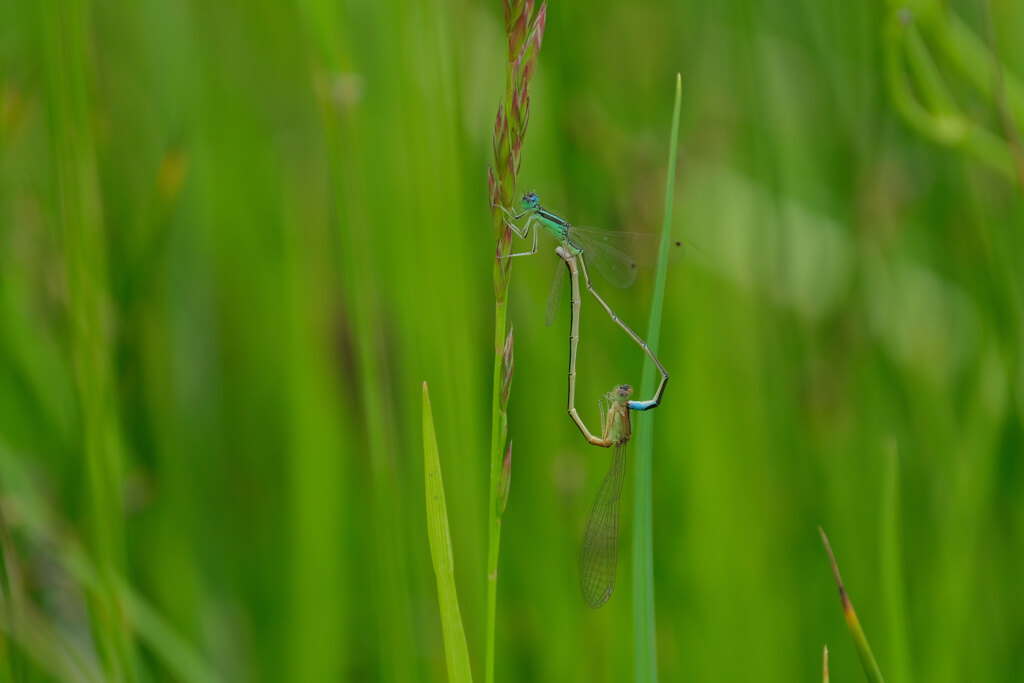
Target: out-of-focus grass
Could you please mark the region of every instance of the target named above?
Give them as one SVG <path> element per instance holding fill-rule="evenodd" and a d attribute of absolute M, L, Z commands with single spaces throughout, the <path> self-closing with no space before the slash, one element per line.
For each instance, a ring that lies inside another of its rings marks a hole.
<path fill-rule="evenodd" d="M 461 610 L 470 653 L 483 652 L 494 245 L 483 178 L 505 69 L 499 5 L 395 2 L 105 3 L 71 3 L 6 3 L 0 30 L 0 438 L 45 507 L 97 568 L 123 579 L 194 658 L 224 680 L 445 680 L 445 663 L 421 497 L 420 386 L 427 379 L 436 405 Z M 884 73 L 886 5 L 799 2 L 782 7 L 733 1 L 552 4 L 533 95 L 521 181 L 578 223 L 633 230 L 656 229 L 664 184 L 665 82 L 680 71 L 685 85 L 674 220 L 693 247 L 668 278 L 660 357 L 673 377 L 657 420 L 652 513 L 659 669 L 663 680 L 812 680 L 819 675 L 813 652 L 828 641 L 833 679 L 858 680 L 859 663 L 839 620 L 813 528 L 820 522 L 843 542 L 843 574 L 856 593 L 882 672 L 896 672 L 901 638 L 887 602 L 894 580 L 904 585 L 907 668 L 918 681 L 1016 680 L 1023 665 L 1024 603 L 1017 574 L 1024 563 L 1024 321 L 1019 263 L 1024 250 L 1024 212 L 1014 183 L 958 150 L 934 146 L 905 125 L 890 99 Z M 565 329 L 541 323 L 554 259 L 547 241 L 538 256 L 516 264 L 507 313 L 516 330 L 516 388 L 509 406 L 517 485 L 503 516 L 496 679 L 627 681 L 632 670 L 630 598 L 624 591 L 596 614 L 581 605 L 575 584 L 578 544 L 599 472 L 564 412 Z M 87 603 L 82 587 L 55 585 L 51 552 L 11 515 L 10 482 L 0 480 L 0 502 L 11 532 L 4 555 L 13 585 L 25 586 L 26 612 L 51 640 L 4 644 L 25 653 L 24 681 L 60 678 L 37 654 L 55 642 L 87 672 L 122 670 L 124 678 L 172 680 L 179 675 L 127 623 L 101 611 L 118 597 L 116 581 Z M 607 340 L 581 352 L 579 396 L 592 396 L 640 370 L 642 356 L 599 315 L 582 316 L 583 337 Z M 1024 9 L 993 3 L 995 41 L 1007 70 L 1024 75 Z M 643 273 L 634 289 L 601 292 L 634 327 L 648 310 L 653 280 Z M 1000 131 L 998 113 L 950 80 L 951 95 L 990 131 Z M 900 443 L 898 510 L 882 485 L 890 464 L 877 445 L 890 436 Z M 902 579 L 877 552 L 882 539 L 903 557 Z M 984 36 L 981 15 L 954 2 L 967 27 Z M 877 534 L 894 511 L 903 529 L 894 540 Z"/>

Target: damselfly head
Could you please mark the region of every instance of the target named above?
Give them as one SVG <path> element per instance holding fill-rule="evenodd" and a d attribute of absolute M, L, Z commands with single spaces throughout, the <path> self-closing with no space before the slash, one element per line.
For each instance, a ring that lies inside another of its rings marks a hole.
<path fill-rule="evenodd" d="M 633 392 L 633 388 L 627 384 L 621 384 L 613 389 L 611 393 L 611 399 L 618 401 L 627 401 Z"/>
<path fill-rule="evenodd" d="M 539 198 L 536 192 L 528 192 L 521 198 L 521 207 L 524 209 L 533 209 L 539 207 Z"/>

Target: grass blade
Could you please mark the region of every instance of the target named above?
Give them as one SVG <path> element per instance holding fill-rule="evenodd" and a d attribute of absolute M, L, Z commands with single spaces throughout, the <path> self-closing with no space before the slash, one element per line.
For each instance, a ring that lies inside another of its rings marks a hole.
<path fill-rule="evenodd" d="M 652 464 L 653 442 L 652 417 L 647 417 L 647 428 L 638 430 L 636 441 L 636 464 L 633 527 L 633 576 L 635 681 L 657 681 L 657 661 L 653 575 L 652 512 Z M 673 210 L 676 159 L 681 101 L 681 76 L 677 74 L 676 88 L 668 166 L 665 208 L 650 320 L 646 340 L 652 352 L 657 354 L 664 295 Z M 655 368 L 650 360 L 646 358 L 642 375 L 641 394 L 645 396 L 653 393 L 655 386 Z"/>
<path fill-rule="evenodd" d="M 819 532 L 828 554 L 841 599 L 845 618 L 852 636 L 864 669 L 866 677 L 870 683 L 883 683 L 883 678 L 871 651 L 870 647 L 861 627 L 859 621 L 843 585 L 835 558 L 824 530 L 819 525 Z"/>
<path fill-rule="evenodd" d="M 902 683 L 912 683 L 906 620 L 906 602 L 902 548 L 900 504 L 900 482 L 898 449 L 895 439 L 890 439 L 885 446 L 885 476 L 883 486 L 880 538 L 881 542 L 880 555 L 882 570 L 882 595 L 885 606 L 891 657 L 891 672 L 894 678 Z"/>
<path fill-rule="evenodd" d="M 466 639 L 459 608 L 454 577 L 453 559 L 443 484 L 435 432 L 427 384 L 423 383 L 423 431 L 427 522 L 431 556 L 436 578 L 449 681 L 458 682 L 472 680 Z"/>

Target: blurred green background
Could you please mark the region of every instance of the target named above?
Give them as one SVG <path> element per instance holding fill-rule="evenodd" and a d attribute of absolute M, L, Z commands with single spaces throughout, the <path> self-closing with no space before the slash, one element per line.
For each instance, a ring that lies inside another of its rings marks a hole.
<path fill-rule="evenodd" d="M 0 0 L 0 485 L 3 551 L 0 680 L 442 681 L 446 674 L 424 511 L 420 382 L 429 382 L 445 480 L 459 594 L 475 675 L 482 681 L 490 386 L 493 357 L 493 248 L 486 179 L 494 117 L 505 85 L 501 3 L 328 0 L 164 3 Z M 535 81 L 520 185 L 577 223 L 642 232 L 660 225 L 674 78 L 681 71 L 684 91 L 675 227 L 688 255 L 669 270 L 660 357 L 672 376 L 662 408 L 636 421 L 655 424 L 654 532 L 658 649 L 662 680 L 820 680 L 821 646 L 830 645 L 833 681 L 863 680 L 816 528 L 824 525 L 880 667 L 890 681 L 1024 680 L 1024 314 L 1024 213 L 1016 180 L 958 149 L 932 144 L 899 117 L 885 82 L 888 6 L 881 2 L 553 2 Z M 502 532 L 497 631 L 498 681 L 619 681 L 631 678 L 630 474 L 626 474 L 617 594 L 598 612 L 582 604 L 575 574 L 579 539 L 609 454 L 586 446 L 564 411 L 568 311 L 549 329 L 543 322 L 555 244 L 545 238 L 539 256 L 515 261 L 508 318 L 515 328 L 515 371 L 510 408 L 513 480 Z M 617 382 L 639 383 L 642 355 L 588 299 L 584 300 L 578 396 L 588 422 L 597 422 L 596 398 Z M 992 2 L 995 45 L 1011 73 L 1024 75 L 1024 6 Z M 1002 138 L 997 106 L 958 77 L 954 58 L 934 59 L 968 118 Z M 595 283 L 629 324 L 646 329 L 652 274 L 625 292 Z M 984 3 L 962 1 L 949 8 L 985 41 Z"/>

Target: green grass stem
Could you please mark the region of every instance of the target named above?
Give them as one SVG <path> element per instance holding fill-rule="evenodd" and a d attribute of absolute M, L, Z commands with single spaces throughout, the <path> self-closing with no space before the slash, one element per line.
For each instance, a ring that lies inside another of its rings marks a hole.
<path fill-rule="evenodd" d="M 646 427 L 637 429 L 633 528 L 633 607 L 634 611 L 635 681 L 657 681 L 657 656 L 653 567 L 653 521 L 652 517 L 653 457 L 653 415 L 646 418 Z M 675 98 L 669 152 L 664 215 L 658 264 L 656 272 L 652 305 L 646 341 L 656 355 L 658 350 L 672 222 L 679 121 L 681 106 L 681 75 L 677 74 Z M 651 395 L 656 387 L 655 365 L 647 358 L 644 363 L 641 384 L 641 396 Z"/>
<path fill-rule="evenodd" d="M 493 404 L 491 432 L 491 449 L 489 481 L 488 529 L 487 576 L 487 588 L 485 626 L 485 678 L 488 683 L 493 683 L 494 677 L 497 580 L 501 525 L 498 507 L 500 492 L 501 454 L 507 428 L 507 414 L 499 409 L 502 366 L 500 341 L 504 333 L 506 322 L 506 300 L 497 299 L 495 309 L 495 326 L 496 354 L 493 381 Z"/>
<path fill-rule="evenodd" d="M 485 680 L 490 683 L 494 681 L 496 606 L 501 520 L 507 488 L 503 496 L 502 485 L 508 424 L 507 408 L 510 392 L 513 362 L 511 330 L 505 333 L 512 260 L 501 256 L 511 253 L 511 232 L 501 207 L 512 207 L 530 107 L 529 83 L 536 69 L 546 21 L 547 7 L 543 2 L 535 15 L 533 1 L 505 0 L 503 4 L 507 53 L 505 95 L 497 114 L 492 141 L 494 155 L 493 166 L 488 169 L 490 209 L 496 246 L 493 273 L 495 297 L 494 361 L 493 365 L 488 517 L 488 543 L 486 577 L 485 656 Z"/>

